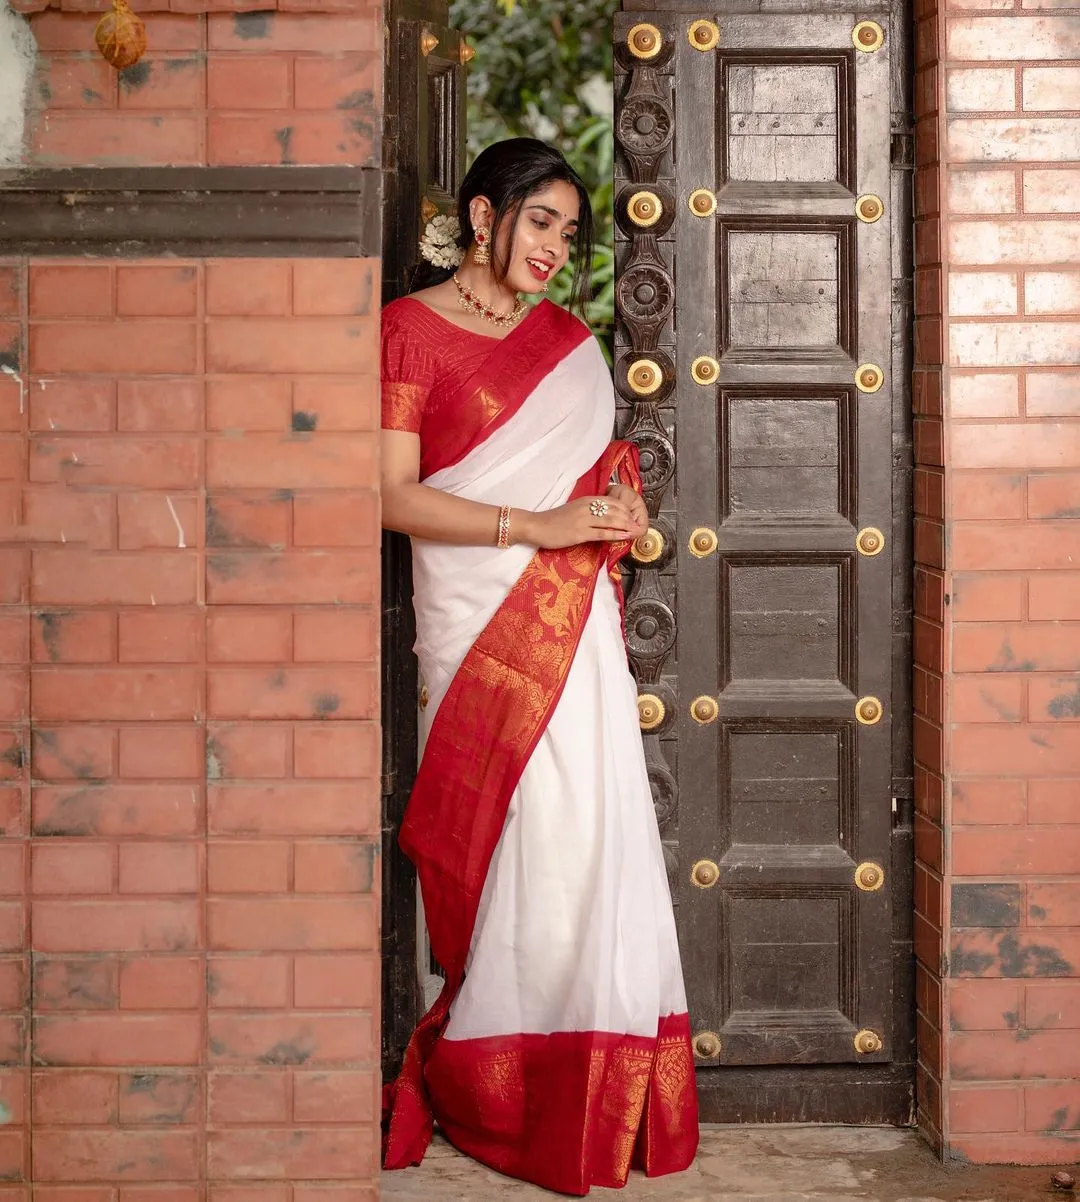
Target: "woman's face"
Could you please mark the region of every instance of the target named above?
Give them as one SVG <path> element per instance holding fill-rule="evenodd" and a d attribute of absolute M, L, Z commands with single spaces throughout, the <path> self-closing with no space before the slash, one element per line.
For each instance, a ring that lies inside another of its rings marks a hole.
<path fill-rule="evenodd" d="M 521 293 L 539 293 L 567 263 L 571 244 L 577 232 L 580 206 L 577 190 L 570 184 L 561 180 L 552 182 L 526 199 L 517 218 L 515 229 L 511 230 L 511 219 L 507 218 L 495 234 L 495 255 L 499 262 L 509 262 L 504 284 L 513 291 Z"/>

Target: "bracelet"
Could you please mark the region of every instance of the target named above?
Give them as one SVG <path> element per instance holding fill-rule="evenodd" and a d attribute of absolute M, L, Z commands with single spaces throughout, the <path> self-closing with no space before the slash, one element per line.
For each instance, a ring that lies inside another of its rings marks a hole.
<path fill-rule="evenodd" d="M 497 547 L 505 549 L 509 547 L 510 523 L 511 507 L 503 505 L 499 508 Z"/>

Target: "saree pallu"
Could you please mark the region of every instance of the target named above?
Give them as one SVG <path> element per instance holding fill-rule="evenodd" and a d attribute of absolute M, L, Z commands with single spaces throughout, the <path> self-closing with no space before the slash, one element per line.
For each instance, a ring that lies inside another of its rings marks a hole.
<path fill-rule="evenodd" d="M 436 1122 L 453 1145 L 498 1171 L 568 1194 L 586 1194 L 591 1185 L 622 1186 L 632 1166 L 654 1175 L 681 1170 L 693 1161 L 698 1135 L 694 1070 L 674 920 L 641 743 L 634 686 L 623 642 L 617 562 L 628 546 L 597 543 L 562 549 L 465 547 L 413 542 L 417 649 L 428 704 L 422 715 L 423 758 L 399 838 L 417 867 L 433 952 L 446 975 L 443 992 L 413 1032 L 402 1071 L 384 1097 L 384 1166 L 393 1169 L 420 1162 Z M 477 501 L 539 511 L 560 506 L 573 496 L 603 494 L 613 478 L 639 488 L 634 448 L 609 441 L 615 412 L 610 376 L 598 346 L 579 323 L 545 302 L 501 342 L 446 413 L 446 438 L 431 437 L 422 453 L 424 484 Z M 541 348 L 547 362 L 540 378 L 534 368 Z"/>

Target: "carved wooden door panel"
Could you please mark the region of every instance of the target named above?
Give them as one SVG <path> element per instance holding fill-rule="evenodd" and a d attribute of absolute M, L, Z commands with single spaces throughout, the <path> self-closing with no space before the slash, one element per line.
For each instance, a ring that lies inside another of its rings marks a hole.
<path fill-rule="evenodd" d="M 906 644 L 894 644 L 894 461 L 894 399 L 903 397 L 904 306 L 895 304 L 893 278 L 904 275 L 895 222 L 904 220 L 906 179 L 893 163 L 889 15 L 858 19 L 847 12 L 685 14 L 653 8 L 616 17 L 619 254 L 617 364 L 625 428 L 640 444 L 653 530 L 638 543 L 627 622 L 657 808 L 677 909 L 705 1118 L 721 1121 L 817 1120 L 904 1121 L 910 1110 L 910 948 L 895 948 L 893 905 L 908 906 L 908 874 L 894 871 L 902 811 L 893 766 L 893 723 L 907 696 L 898 683 Z"/>
<path fill-rule="evenodd" d="M 460 32 L 449 28 L 446 0 L 392 0 L 385 19 L 385 120 L 383 150 L 383 302 L 408 292 L 421 262 L 417 245 L 425 224 L 435 212 L 452 212 L 465 168 L 465 65 L 471 55 Z M 406 1043 L 424 1005 L 417 967 L 418 941 L 415 871 L 397 846 L 397 831 L 415 778 L 417 742 L 417 669 L 412 647 L 415 636 L 409 541 L 400 535 L 384 535 L 382 560 L 383 886 L 382 945 L 382 1058 L 385 1077 L 398 1072 Z"/>

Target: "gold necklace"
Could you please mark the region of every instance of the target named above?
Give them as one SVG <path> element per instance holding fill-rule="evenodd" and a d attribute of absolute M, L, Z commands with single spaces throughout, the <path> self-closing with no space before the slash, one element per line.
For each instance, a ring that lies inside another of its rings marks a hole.
<path fill-rule="evenodd" d="M 526 304 L 518 298 L 512 311 L 508 314 L 498 314 L 487 304 L 480 299 L 459 277 L 456 271 L 452 277 L 459 293 L 459 306 L 467 312 L 478 316 L 500 327 L 507 328 L 517 323 L 527 310 Z"/>

